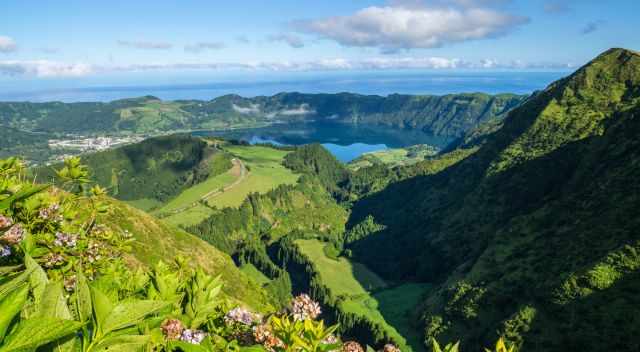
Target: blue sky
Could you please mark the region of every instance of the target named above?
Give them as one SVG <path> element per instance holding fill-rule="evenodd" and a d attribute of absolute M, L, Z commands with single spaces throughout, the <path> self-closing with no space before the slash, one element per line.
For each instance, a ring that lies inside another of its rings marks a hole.
<path fill-rule="evenodd" d="M 234 1 L 177 0 L 169 1 L 3 0 L 0 4 L 0 81 L 7 83 L 62 80 L 79 82 L 99 78 L 120 82 L 139 78 L 173 77 L 186 83 L 212 77 L 259 74 L 283 75 L 292 72 L 422 70 L 547 70 L 570 69 L 580 65 L 610 47 L 640 48 L 637 19 L 640 8 L 640 0 L 603 1 L 587 0 L 459 0 L 350 1 L 340 0 L 306 1 L 297 0 L 267 1 L 240 0 Z"/>

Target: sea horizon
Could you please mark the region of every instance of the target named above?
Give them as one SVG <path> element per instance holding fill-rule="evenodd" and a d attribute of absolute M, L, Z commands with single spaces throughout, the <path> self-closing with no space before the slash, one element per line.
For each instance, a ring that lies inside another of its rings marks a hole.
<path fill-rule="evenodd" d="M 276 77 L 259 77 L 245 76 L 234 78 L 225 78 L 199 79 L 191 83 L 170 83 L 156 78 L 136 80 L 150 83 L 131 85 L 127 81 L 109 82 L 98 80 L 52 81 L 45 85 L 22 84 L 17 87 L 8 87 L 6 81 L 1 86 L 0 101 L 9 102 L 40 102 L 59 101 L 67 103 L 97 101 L 106 102 L 121 99 L 151 95 L 164 100 L 209 100 L 228 94 L 237 94 L 245 97 L 268 96 L 284 92 L 317 93 L 349 93 L 386 96 L 393 94 L 424 95 L 441 95 L 461 93 L 511 94 L 529 94 L 537 90 L 543 89 L 552 82 L 568 74 L 564 71 L 532 71 L 526 72 L 499 71 L 495 72 L 456 72 L 344 73 L 338 73 Z"/>

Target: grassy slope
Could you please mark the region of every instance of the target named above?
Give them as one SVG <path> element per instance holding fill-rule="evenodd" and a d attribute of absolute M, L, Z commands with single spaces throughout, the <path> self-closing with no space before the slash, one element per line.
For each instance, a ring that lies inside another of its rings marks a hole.
<path fill-rule="evenodd" d="M 240 206 L 249 194 L 256 193 L 264 194 L 282 184 L 295 184 L 299 176 L 283 166 L 282 161 L 285 155 L 290 152 L 259 146 L 233 146 L 229 145 L 224 147 L 224 150 L 242 161 L 247 168 L 247 173 L 242 181 L 230 189 L 208 199 L 207 204 L 219 208 Z M 211 178 L 184 191 L 154 213 L 160 214 L 170 212 L 193 203 L 209 192 L 220 189 L 231 184 L 238 179 L 240 171 L 236 167 L 223 174 Z M 172 225 L 190 226 L 195 225 L 212 215 L 214 211 L 206 206 L 199 204 L 194 207 L 167 217 L 163 219 Z"/>
<path fill-rule="evenodd" d="M 260 285 L 263 286 L 272 281 L 251 263 L 247 263 L 240 266 L 240 270 L 246 275 Z"/>
<path fill-rule="evenodd" d="M 315 264 L 324 285 L 328 287 L 333 296 L 343 296 L 344 300 L 339 303 L 342 311 L 365 317 L 371 321 L 382 325 L 396 341 L 402 344 L 401 349 L 405 351 L 416 350 L 423 350 L 421 342 L 421 335 L 416 329 L 415 325 L 411 325 L 408 312 L 415 311 L 416 307 L 429 285 L 421 284 L 409 284 L 389 289 L 386 282 L 363 265 L 359 263 L 354 263 L 344 258 L 336 260 L 327 257 L 322 250 L 326 243 L 317 240 L 308 239 L 295 241 L 302 252 L 307 257 Z M 375 294 L 370 293 L 377 290 Z"/>
<path fill-rule="evenodd" d="M 437 154 L 439 150 L 427 145 L 416 145 L 411 147 L 401 148 L 397 148 L 377 151 L 366 153 L 354 160 L 348 163 L 347 166 L 350 170 L 355 171 L 362 168 L 378 164 L 383 164 L 389 167 L 405 166 L 414 164 L 424 160 Z"/>
<path fill-rule="evenodd" d="M 249 173 L 244 181 L 229 191 L 209 200 L 208 204 L 219 208 L 228 207 L 238 207 L 245 199 L 248 194 L 256 192 L 262 194 L 266 193 L 271 190 L 282 184 L 295 184 L 299 176 L 283 166 L 282 162 L 284 158 L 289 152 L 261 146 L 226 146 L 225 150 L 242 160 L 249 170 Z"/>
<path fill-rule="evenodd" d="M 199 238 L 166 224 L 139 210 L 113 199 L 111 203 L 113 210 L 100 221 L 120 231 L 127 230 L 134 235 L 134 241 L 131 262 L 147 266 L 153 265 L 159 260 L 169 261 L 179 255 L 186 257 L 209 272 L 222 275 L 225 283 L 223 290 L 227 295 L 252 307 L 259 310 L 269 309 L 270 305 L 265 292 L 254 282 L 237 268 L 229 256 L 223 253 Z"/>

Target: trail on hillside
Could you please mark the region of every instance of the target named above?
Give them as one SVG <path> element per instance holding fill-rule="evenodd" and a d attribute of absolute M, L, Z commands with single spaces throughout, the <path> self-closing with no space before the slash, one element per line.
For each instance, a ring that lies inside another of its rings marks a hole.
<path fill-rule="evenodd" d="M 238 176 L 235 181 L 230 184 L 226 186 L 211 191 L 205 194 L 200 198 L 198 202 L 194 202 L 190 204 L 174 210 L 168 213 L 165 217 L 177 214 L 193 208 L 197 206 L 199 201 L 205 201 L 218 196 L 232 189 L 244 181 L 248 175 L 247 169 L 244 163 L 240 159 L 234 158 L 232 159 L 233 167 L 229 172 Z"/>

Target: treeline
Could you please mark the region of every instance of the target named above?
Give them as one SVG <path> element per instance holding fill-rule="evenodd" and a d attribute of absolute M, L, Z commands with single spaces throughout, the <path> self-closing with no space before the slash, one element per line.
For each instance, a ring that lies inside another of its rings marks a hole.
<path fill-rule="evenodd" d="M 381 346 L 387 343 L 395 343 L 384 327 L 356 314 L 345 312 L 341 309 L 341 297 L 333 295 L 328 287 L 324 285 L 315 264 L 302 253 L 294 242 L 297 239 L 308 237 L 301 232 L 297 232 L 282 238 L 271 246 L 269 252 L 280 267 L 285 268 L 291 277 L 293 294 L 308 292 L 317 300 L 325 304 L 323 316 L 326 321 L 340 324 L 340 332 L 342 336 L 357 340 L 372 346 Z"/>
<path fill-rule="evenodd" d="M 83 163 L 87 164 L 91 170 L 91 177 L 96 183 L 107 189 L 111 196 L 123 200 L 152 199 L 164 202 L 179 194 L 184 189 L 203 181 L 210 177 L 227 171 L 232 165 L 230 157 L 225 153 L 208 145 L 204 140 L 184 134 L 179 134 L 148 139 L 142 142 L 110 150 L 89 154 L 82 156 Z M 54 177 L 51 168 L 42 167 L 34 170 L 40 180 L 49 181 Z"/>

